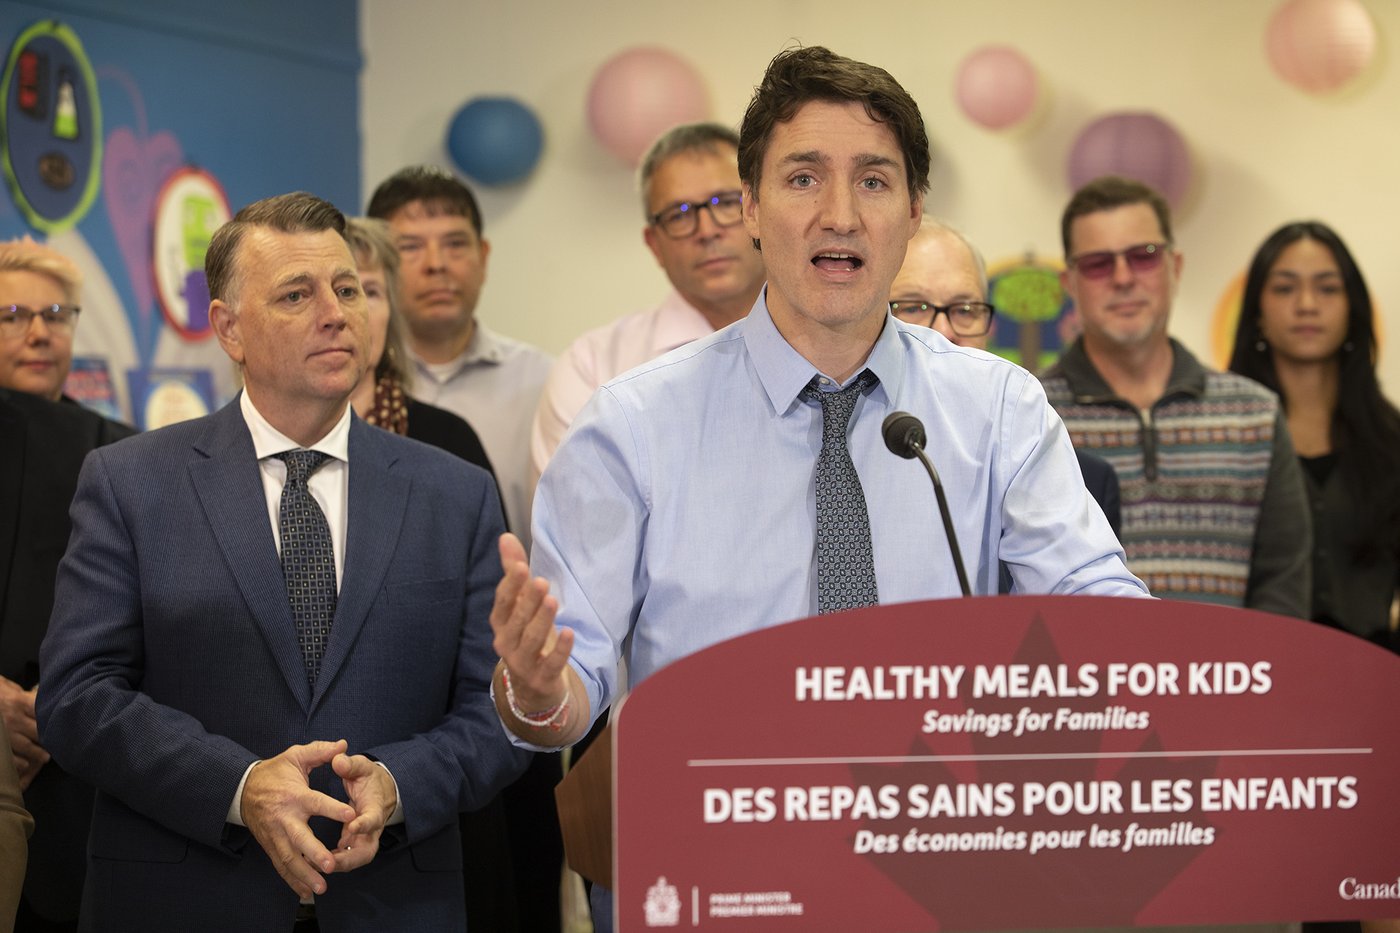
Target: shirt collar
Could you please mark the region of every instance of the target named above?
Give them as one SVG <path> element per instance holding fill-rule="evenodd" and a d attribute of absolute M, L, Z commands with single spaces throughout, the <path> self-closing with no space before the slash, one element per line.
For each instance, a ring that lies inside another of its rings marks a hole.
<path fill-rule="evenodd" d="M 506 357 L 506 348 L 500 338 L 484 326 L 480 320 L 476 320 L 469 343 L 459 356 L 445 364 L 430 364 L 412 349 L 408 351 L 418 370 L 439 382 L 446 382 L 471 365 L 499 365 Z"/>
<path fill-rule="evenodd" d="M 1071 391 L 1079 401 L 1090 402 L 1119 398 L 1103 378 L 1088 356 L 1081 335 L 1062 354 L 1056 368 L 1064 376 Z M 1176 338 L 1168 338 L 1173 355 L 1173 365 L 1161 399 L 1179 394 L 1200 398 L 1205 392 L 1207 370 Z"/>
<path fill-rule="evenodd" d="M 776 329 L 766 305 L 766 284 L 749 315 L 735 326 L 741 327 L 747 350 L 763 387 L 775 411 L 783 414 L 799 400 L 801 391 L 817 376 L 824 375 L 789 344 Z M 853 381 L 862 369 L 869 369 L 879 380 L 879 384 L 868 394 L 879 395 L 886 406 L 897 396 L 904 372 L 904 356 L 901 352 L 904 326 L 892 318 L 887 310 L 883 327 L 863 366 L 847 382 Z"/>
<path fill-rule="evenodd" d="M 301 449 L 301 445 L 284 435 L 271 425 L 254 406 L 246 391 L 240 393 L 240 408 L 251 435 L 257 460 L 261 460 L 289 450 Z M 345 410 L 338 422 L 327 434 L 307 449 L 319 451 L 348 464 L 348 440 L 351 416 L 351 408 L 347 401 Z"/>

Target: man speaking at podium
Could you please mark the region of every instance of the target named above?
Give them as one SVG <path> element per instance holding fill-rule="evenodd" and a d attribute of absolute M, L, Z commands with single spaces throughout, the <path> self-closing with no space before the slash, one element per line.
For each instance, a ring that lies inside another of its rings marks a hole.
<path fill-rule="evenodd" d="M 886 416 L 904 410 L 923 422 L 974 594 L 997 593 L 999 561 L 1007 564 L 1019 593 L 1147 596 L 1146 587 L 1127 570 L 1116 537 L 1085 489 L 1067 433 L 1034 377 L 1011 363 L 893 319 L 886 299 L 920 221 L 930 162 L 926 132 L 916 103 L 885 70 L 814 47 L 787 51 L 774 58 L 744 117 L 739 154 L 745 228 L 764 257 L 768 282 L 747 318 L 615 379 L 596 392 L 541 479 L 534 508 L 533 582 L 518 540 L 502 537 L 503 577 L 491 616 L 500 663 L 493 682 L 498 713 L 518 743 L 540 747 L 571 745 L 614 697 L 617 661 L 624 653 L 636 683 L 670 662 L 728 638 L 809 615 L 875 604 L 957 596 L 962 591 L 929 478 L 919 465 L 891 453 L 881 435 Z"/>

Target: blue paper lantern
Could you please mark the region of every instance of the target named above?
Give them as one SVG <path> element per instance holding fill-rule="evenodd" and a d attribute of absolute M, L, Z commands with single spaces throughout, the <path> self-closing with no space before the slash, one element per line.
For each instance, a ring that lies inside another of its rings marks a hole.
<path fill-rule="evenodd" d="M 447 137 L 448 150 L 460 170 L 482 184 L 489 186 L 508 185 L 524 179 L 535 167 L 543 147 L 543 128 L 531 110 L 514 99 L 501 97 L 479 97 L 470 101 L 458 110 L 451 122 Z"/>

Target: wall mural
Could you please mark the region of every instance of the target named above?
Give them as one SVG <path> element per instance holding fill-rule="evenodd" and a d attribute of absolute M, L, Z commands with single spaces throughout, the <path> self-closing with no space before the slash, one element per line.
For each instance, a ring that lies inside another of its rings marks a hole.
<path fill-rule="evenodd" d="M 237 389 L 232 365 L 210 334 L 202 259 L 211 235 L 236 209 L 263 196 L 299 189 L 313 190 L 351 214 L 359 212 L 358 75 L 360 66 L 357 26 L 333 0 L 311 0 L 297 15 L 334 14 L 344 31 L 323 41 L 318 61 L 299 61 L 276 46 L 287 23 L 254 22 L 268 11 L 219 8 L 188 15 L 170 11 L 142 25 L 139 10 L 116 21 L 81 14 L 81 3 L 63 21 L 6 19 L 4 71 L 0 79 L 0 151 L 7 191 L 0 199 L 0 240 L 33 234 L 76 262 L 83 275 L 83 314 L 74 338 L 74 362 L 66 387 L 69 395 L 107 415 L 147 428 L 201 414 L 231 398 Z M 263 48 L 248 36 L 267 36 Z"/>

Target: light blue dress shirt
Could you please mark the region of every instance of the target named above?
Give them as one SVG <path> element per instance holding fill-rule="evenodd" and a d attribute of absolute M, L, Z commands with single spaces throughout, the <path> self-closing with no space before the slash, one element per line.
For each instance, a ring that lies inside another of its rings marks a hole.
<path fill-rule="evenodd" d="M 818 372 L 776 331 L 762 294 L 748 318 L 620 376 L 599 389 L 581 413 L 541 479 L 535 503 L 532 571 L 547 580 L 560 601 L 559 623 L 576 631 L 571 661 L 583 680 L 595 715 L 609 705 L 616 687 L 618 658 L 625 652 L 633 685 L 675 660 L 728 638 L 816 613 L 814 473 L 821 442 L 822 408 L 799 393 Z M 889 316 L 865 364 L 880 380 L 857 404 L 850 425 L 850 450 L 867 498 L 880 602 L 890 603 L 961 595 L 931 482 L 920 464 L 889 453 L 880 434 L 884 416 L 899 409 L 921 418 L 928 433 L 927 452 L 941 475 L 973 593 L 997 593 L 999 560 L 1008 564 L 1018 593 L 1146 596 L 1148 590 L 1127 570 L 1117 538 L 1085 488 L 1067 433 L 1033 375 L 988 353 L 954 346 L 932 329 L 905 325 Z"/>

